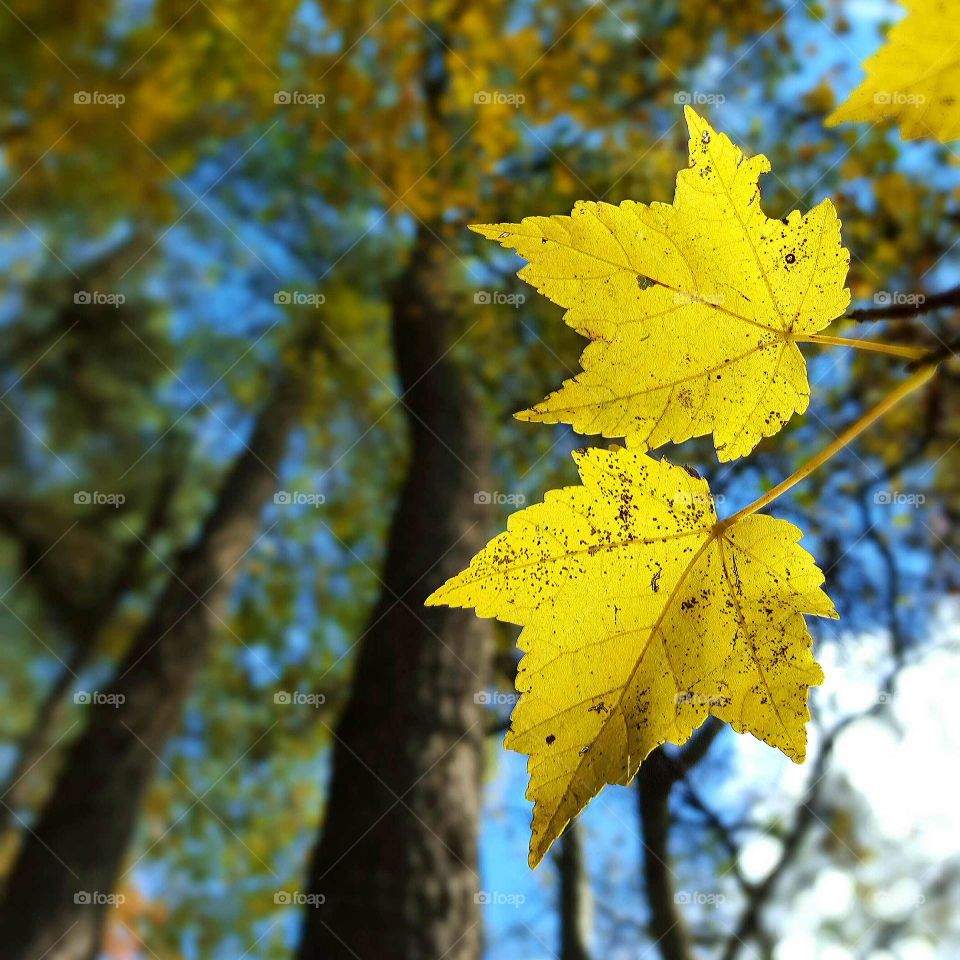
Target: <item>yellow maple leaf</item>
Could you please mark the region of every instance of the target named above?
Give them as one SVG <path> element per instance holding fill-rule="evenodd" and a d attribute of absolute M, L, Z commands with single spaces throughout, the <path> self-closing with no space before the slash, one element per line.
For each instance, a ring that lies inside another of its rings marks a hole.
<path fill-rule="evenodd" d="M 528 217 L 519 224 L 474 225 L 471 229 L 512 249 L 529 262 L 517 274 L 566 310 L 565 322 L 592 341 L 580 358 L 584 371 L 532 409 L 518 414 L 519 419 L 569 423 L 580 433 L 626 438 L 631 446 L 650 448 L 713 432 L 719 459 L 730 460 L 750 452 L 761 438 L 776 433 L 794 413 L 805 411 L 810 396 L 805 364 L 796 343 L 825 328 L 846 309 L 851 296 L 844 286 L 850 256 L 841 243 L 839 218 L 828 199 L 803 216 L 795 211 L 783 221 L 768 218 L 760 208 L 758 177 L 771 169 L 765 155 L 745 159 L 741 150 L 688 107 L 690 166 L 678 174 L 674 204 L 577 202 L 571 216 Z"/>
<path fill-rule="evenodd" d="M 846 122 L 876 122 L 885 118 L 895 119 L 905 140 L 931 137 L 945 143 L 960 138 L 960 19 L 956 5 L 945 0 L 901 0 L 908 15 L 893 27 L 886 44 L 863 63 L 867 77 L 825 121 L 831 126 Z"/>
<path fill-rule="evenodd" d="M 836 616 L 813 558 L 798 545 L 800 531 L 788 522 L 754 514 L 729 524 L 719 523 L 707 483 L 687 469 L 623 447 L 608 450 L 588 449 L 575 453 L 582 485 L 548 492 L 545 501 L 511 515 L 507 531 L 490 542 L 463 571 L 434 592 L 426 603 L 475 608 L 478 615 L 523 625 L 518 645 L 525 651 L 517 677 L 518 700 L 504 746 L 529 755 L 529 798 L 534 802 L 530 863 L 535 867 L 568 823 L 606 783 L 627 784 L 650 751 L 664 742 L 683 743 L 710 713 L 768 742 L 799 763 L 805 756 L 808 687 L 822 682 L 803 615 Z"/>

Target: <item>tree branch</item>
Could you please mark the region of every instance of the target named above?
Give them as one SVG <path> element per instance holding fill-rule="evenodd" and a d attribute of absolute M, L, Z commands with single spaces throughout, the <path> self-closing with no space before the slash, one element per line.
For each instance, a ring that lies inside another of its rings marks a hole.
<path fill-rule="evenodd" d="M 902 319 L 932 312 L 945 307 L 960 307 L 960 284 L 944 292 L 927 297 L 920 303 L 895 303 L 880 305 L 870 308 L 863 308 L 851 311 L 844 318 L 858 322 L 876 322 L 891 319 Z"/>
<path fill-rule="evenodd" d="M 717 738 L 724 728 L 724 723 L 711 715 L 706 721 L 680 749 L 673 760 L 676 772 L 675 779 L 680 779 L 703 759 Z"/>
<path fill-rule="evenodd" d="M 825 737 L 812 769 L 805 794 L 795 812 L 793 823 L 783 842 L 780 856 L 772 869 L 762 881 L 754 886 L 734 930 L 727 941 L 721 960 L 736 960 L 751 939 L 766 942 L 767 936 L 762 924 L 762 913 L 772 898 L 778 883 L 793 861 L 810 830 L 819 819 L 816 811 L 828 765 L 839 737 L 850 725 L 864 717 L 865 713 L 851 715 L 840 721 Z"/>

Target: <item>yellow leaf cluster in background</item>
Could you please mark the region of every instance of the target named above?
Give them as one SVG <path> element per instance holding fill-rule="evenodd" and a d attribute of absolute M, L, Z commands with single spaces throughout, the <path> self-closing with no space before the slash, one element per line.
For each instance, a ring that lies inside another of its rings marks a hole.
<path fill-rule="evenodd" d="M 960 139 L 960 19 L 957 3 L 946 0 L 902 0 L 908 15 L 891 29 L 887 43 L 863 64 L 867 76 L 846 101 L 826 119 L 831 126 L 850 121 L 875 123 L 886 118 L 895 119 L 905 140 L 931 137 L 943 142 Z"/>
<path fill-rule="evenodd" d="M 836 617 L 813 558 L 798 545 L 800 530 L 784 521 L 754 514 L 729 525 L 719 524 L 707 483 L 686 469 L 633 450 L 593 448 L 575 454 L 583 485 L 549 492 L 543 502 L 512 515 L 507 529 L 474 558 L 469 568 L 438 589 L 426 603 L 475 608 L 478 615 L 522 625 L 519 645 L 525 652 L 516 682 L 521 695 L 504 745 L 529 756 L 529 798 L 535 803 L 530 862 L 535 867 L 567 824 L 606 783 L 628 783 L 650 751 L 664 742 L 683 743 L 709 713 L 768 742 L 798 762 L 805 756 L 808 687 L 823 681 L 802 614 Z"/>
<path fill-rule="evenodd" d="M 741 150 L 688 107 L 690 166 L 678 174 L 674 204 L 578 202 L 571 216 L 527 217 L 523 222 L 473 226 L 475 231 L 515 251 L 529 262 L 518 275 L 566 310 L 565 322 L 592 341 L 580 358 L 584 371 L 519 418 L 571 425 L 581 433 L 625 438 L 640 450 L 711 433 L 721 461 L 747 455 L 763 437 L 775 434 L 795 413 L 805 411 L 810 396 L 805 363 L 796 343 L 824 329 L 846 309 L 851 295 L 844 285 L 850 259 L 840 240 L 840 221 L 829 199 L 802 216 L 794 210 L 784 221 L 768 218 L 760 208 L 758 177 L 771 169 L 764 155 L 746 159 Z"/>

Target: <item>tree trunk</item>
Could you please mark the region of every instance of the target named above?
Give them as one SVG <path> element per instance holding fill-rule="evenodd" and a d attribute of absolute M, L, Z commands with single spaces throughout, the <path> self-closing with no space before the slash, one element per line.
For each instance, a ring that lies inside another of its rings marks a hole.
<path fill-rule="evenodd" d="M 592 906 L 589 877 L 587 872 L 583 838 L 583 826 L 578 820 L 573 820 L 567 827 L 560 841 L 559 867 L 560 871 L 560 903 L 561 941 L 560 960 L 591 960 L 590 947 Z"/>
<path fill-rule="evenodd" d="M 379 600 L 360 642 L 351 694 L 336 727 L 332 772 L 321 835 L 309 868 L 309 892 L 324 898 L 321 906 L 307 907 L 298 958 L 306 960 L 477 960 L 481 946 L 477 844 L 485 718 L 477 696 L 487 685 L 491 644 L 488 626 L 470 611 L 422 607 L 427 594 L 463 567 L 484 542 L 484 516 L 475 494 L 485 487 L 485 439 L 478 405 L 450 351 L 462 330 L 462 310 L 444 286 L 450 256 L 421 229 L 411 260 L 392 296 L 393 343 L 412 446 L 407 476 L 393 517 Z"/>
<path fill-rule="evenodd" d="M 108 693 L 118 705 L 91 704 L 87 729 L 70 750 L 49 798 L 10 871 L 0 909 L 0 939 L 4 960 L 93 960 L 98 953 L 110 895 L 114 891 L 143 800 L 165 746 L 177 728 L 192 683 L 203 666 L 243 558 L 251 546 L 265 501 L 272 493 L 289 434 L 300 414 L 309 384 L 306 371 L 282 378 L 260 415 L 245 452 L 237 459 L 196 542 L 178 556 L 173 565 L 174 574 L 120 667 Z"/>
<path fill-rule="evenodd" d="M 58 756 L 54 735 L 65 713 L 69 695 L 85 670 L 96 658 L 100 637 L 129 591 L 137 586 L 144 574 L 147 556 L 156 556 L 153 546 L 156 538 L 166 530 L 172 503 L 180 477 L 180 459 L 170 458 L 173 467 L 159 485 L 152 508 L 141 532 L 132 538 L 104 592 L 98 597 L 76 596 L 63 590 L 61 577 L 46 573 L 44 563 L 50 551 L 49 545 L 39 544 L 8 514 L 0 521 L 10 534 L 20 542 L 24 558 L 25 574 L 36 580 L 42 602 L 53 611 L 72 648 L 70 656 L 38 707 L 32 727 L 21 741 L 17 758 L 0 791 L 0 844 L 5 840 L 8 831 L 23 824 L 23 817 L 18 813 L 26 804 L 32 774 L 50 754 Z"/>
<path fill-rule="evenodd" d="M 79 674 L 91 659 L 95 647 L 91 644 L 76 649 L 43 699 L 37 710 L 33 725 L 21 742 L 16 760 L 5 782 L 0 788 L 0 840 L 5 839 L 8 831 L 22 823 L 22 816 L 17 813 L 25 804 L 29 776 L 52 748 L 53 735 L 65 711 L 67 698 Z"/>
<path fill-rule="evenodd" d="M 677 904 L 670 861 L 668 840 L 670 828 L 669 798 L 676 776 L 661 748 L 657 748 L 640 766 L 637 782 L 643 846 L 643 875 L 646 895 L 650 910 L 650 929 L 657 949 L 664 960 L 691 960 L 693 954 L 688 934 Z"/>

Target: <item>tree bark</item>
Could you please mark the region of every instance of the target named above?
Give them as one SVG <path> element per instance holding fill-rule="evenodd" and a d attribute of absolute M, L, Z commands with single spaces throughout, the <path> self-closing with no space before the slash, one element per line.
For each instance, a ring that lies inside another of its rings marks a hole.
<path fill-rule="evenodd" d="M 31 729 L 21 741 L 16 761 L 0 790 L 0 839 L 6 838 L 7 832 L 24 822 L 18 811 L 25 805 L 25 795 L 30 775 L 51 748 L 54 733 L 66 708 L 67 697 L 79 674 L 90 660 L 94 647 L 90 645 L 76 648 L 38 707 Z"/>
<path fill-rule="evenodd" d="M 104 900 L 116 887 L 136 819 L 161 754 L 176 729 L 192 684 L 205 662 L 243 558 L 253 542 L 263 505 L 273 491 L 289 433 L 299 418 L 309 387 L 308 363 L 302 370 L 282 377 L 259 416 L 245 452 L 236 460 L 197 540 L 175 558 L 172 577 L 120 667 L 108 692 L 120 705 L 92 704 L 87 728 L 68 753 L 48 801 L 26 839 L 9 874 L 0 911 L 0 940 L 5 960 L 93 960 L 98 953 L 108 905 Z"/>
<path fill-rule="evenodd" d="M 643 873 L 646 895 L 650 910 L 650 928 L 658 951 L 663 960 L 690 960 L 693 956 L 690 940 L 675 896 L 668 841 L 670 828 L 669 797 L 677 778 L 662 748 L 658 748 L 640 765 L 637 780 L 643 847 Z"/>
<path fill-rule="evenodd" d="M 308 960 L 477 960 L 481 946 L 477 845 L 485 717 L 477 696 L 487 685 L 492 644 L 487 624 L 469 611 L 422 607 L 427 594 L 463 567 L 484 542 L 484 516 L 475 494 L 485 487 L 485 441 L 479 407 L 451 351 L 463 328 L 463 310 L 444 284 L 450 269 L 447 252 L 421 227 L 410 262 L 391 297 L 393 344 L 411 438 L 409 469 L 392 520 L 379 600 L 359 644 L 351 694 L 334 732 L 332 773 L 321 834 L 309 867 L 309 892 L 325 899 L 319 907 L 307 907 L 297 958 Z"/>
<path fill-rule="evenodd" d="M 50 556 L 50 545 L 36 542 L 4 506 L 0 507 L 0 525 L 20 543 L 25 577 L 35 580 L 41 600 L 55 615 L 72 649 L 59 674 L 39 704 L 32 726 L 20 743 L 17 758 L 0 790 L 0 843 L 9 831 L 24 823 L 19 811 L 25 806 L 32 773 L 54 751 L 54 734 L 64 714 L 69 695 L 83 672 L 95 659 L 101 634 L 130 590 L 136 587 L 143 576 L 148 555 L 155 555 L 153 545 L 157 537 L 166 530 L 172 503 L 179 479 L 179 461 L 173 460 L 175 467 L 162 480 L 154 497 L 154 503 L 141 532 L 131 539 L 104 592 L 93 598 L 72 595 L 62 588 L 70 580 L 67 572 L 49 571 L 44 567 Z"/>
<path fill-rule="evenodd" d="M 560 873 L 560 905 L 561 939 L 560 960 L 591 960 L 590 948 L 592 907 L 589 877 L 587 873 L 582 824 L 575 819 L 567 827 L 560 841 L 559 867 Z"/>

